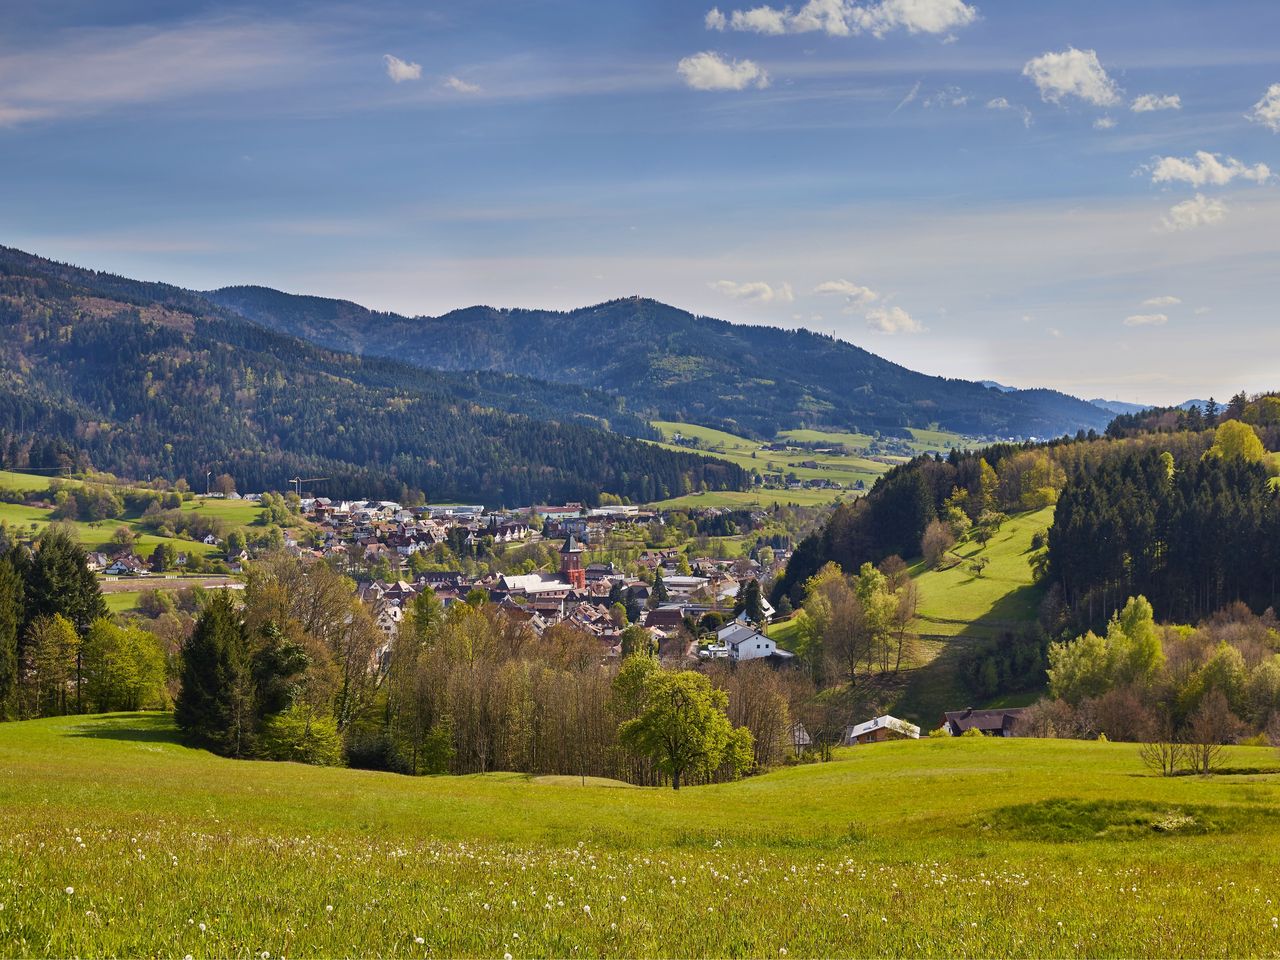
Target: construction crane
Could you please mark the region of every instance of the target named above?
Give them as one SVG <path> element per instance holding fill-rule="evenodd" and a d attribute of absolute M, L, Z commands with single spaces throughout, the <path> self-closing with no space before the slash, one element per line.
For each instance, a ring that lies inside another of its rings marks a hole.
<path fill-rule="evenodd" d="M 301 500 L 301 484 L 317 482 L 330 479 L 326 477 L 314 478 L 302 478 L 299 476 L 287 481 L 295 485 L 295 491 Z"/>

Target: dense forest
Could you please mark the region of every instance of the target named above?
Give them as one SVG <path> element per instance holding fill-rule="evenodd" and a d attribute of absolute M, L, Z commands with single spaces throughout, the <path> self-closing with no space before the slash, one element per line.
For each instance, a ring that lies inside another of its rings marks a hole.
<path fill-rule="evenodd" d="M 1280 600 L 1280 505 L 1264 465 L 1242 459 L 1210 457 L 1177 466 L 1172 458 L 1153 451 L 1114 458 L 1092 473 L 1070 480 L 1061 494 L 1049 540 L 1049 580 L 1061 588 L 1063 601 L 1087 623 L 1094 623 L 1133 594 L 1147 596 L 1163 618 L 1192 623 L 1237 600 L 1260 612 Z"/>
<path fill-rule="evenodd" d="M 926 376 L 896 365 L 852 344 L 816 333 L 729 323 L 692 314 L 649 299 L 628 298 L 568 312 L 468 308 L 434 318 L 377 313 L 345 301 L 291 295 L 260 287 L 229 287 L 207 296 L 262 325 L 333 348 L 369 355 L 395 356 L 427 368 L 454 370 L 501 370 L 569 384 L 594 386 L 626 399 L 627 409 L 770 439 L 782 428 L 819 427 L 889 433 L 935 424 L 967 434 L 1045 437 L 1105 426 L 1110 414 L 1083 401 L 1047 390 L 1001 392 L 973 382 Z"/>
<path fill-rule="evenodd" d="M 438 374 L 386 360 L 341 355 L 256 326 L 181 291 L 77 270 L 7 251 L 0 261 L 0 459 L 8 467 L 92 467 L 140 479 L 185 477 L 196 486 L 208 471 L 231 474 L 243 490 L 282 489 L 291 475 L 326 477 L 325 492 L 338 496 L 401 496 L 417 490 L 434 500 L 462 499 L 496 506 L 574 500 L 595 504 L 603 491 L 645 502 L 701 489 L 743 489 L 748 479 L 737 465 L 662 449 L 601 428 L 613 425 L 641 434 L 649 428 L 624 412 L 617 400 L 581 388 L 561 387 L 501 374 Z"/>

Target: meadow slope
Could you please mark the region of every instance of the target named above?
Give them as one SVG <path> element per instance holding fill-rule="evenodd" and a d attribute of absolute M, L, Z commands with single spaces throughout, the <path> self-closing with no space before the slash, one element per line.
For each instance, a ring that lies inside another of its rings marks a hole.
<path fill-rule="evenodd" d="M 1280 833 L 1280 771 L 1270 749 L 1232 748 L 1230 776 L 1162 779 L 1145 774 L 1132 745 L 1030 740 L 927 740 L 840 751 L 835 762 L 786 769 L 737 783 L 670 792 L 558 777 L 548 782 L 508 774 L 410 779 L 384 774 L 225 760 L 177 744 L 167 715 L 119 715 L 0 724 L 0 955 L 270 956 L 376 954 L 407 956 L 832 956 L 887 955 L 1187 956 L 1275 954 L 1280 945 L 1280 880 L 1273 871 Z"/>

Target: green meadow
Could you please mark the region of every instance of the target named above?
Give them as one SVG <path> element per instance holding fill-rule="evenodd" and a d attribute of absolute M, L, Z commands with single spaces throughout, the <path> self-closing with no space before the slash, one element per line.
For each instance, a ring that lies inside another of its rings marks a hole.
<path fill-rule="evenodd" d="M 671 790 L 504 774 L 410 779 L 387 774 L 222 759 L 178 744 L 168 715 L 61 718 L 0 725 L 0 955 L 89 956 L 123 955 L 272 957 L 353 955 L 530 957 L 723 956 L 1245 956 L 1280 952 L 1280 763 L 1269 748 L 1229 748 L 1229 775 L 1163 779 L 1146 773 L 1133 745 L 1071 741 L 928 739 L 841 750 L 831 763 L 790 767 L 735 783 Z"/>
<path fill-rule="evenodd" d="M 748 470 L 755 469 L 763 473 L 793 474 L 800 480 L 826 479 L 837 482 L 848 490 L 766 490 L 698 493 L 667 499 L 656 505 L 662 509 L 695 506 L 745 506 L 768 505 L 776 502 L 812 506 L 830 503 L 842 496 L 856 495 L 851 489 L 860 480 L 868 490 L 878 477 L 907 458 L 902 455 L 869 455 L 869 446 L 877 441 L 870 435 L 812 430 L 795 430 L 779 433 L 777 440 L 800 443 L 843 445 L 847 453 L 821 453 L 805 449 L 774 451 L 764 449 L 761 443 L 723 431 L 694 424 L 668 421 L 652 421 L 667 441 L 658 445 L 675 451 L 700 453 L 728 460 Z M 946 453 L 954 447 L 972 446 L 976 442 L 957 434 L 939 431 L 911 430 L 913 438 L 907 445 L 913 454 L 928 452 Z M 677 434 L 700 441 L 697 449 L 669 442 Z"/>
<path fill-rule="evenodd" d="M 118 527 L 124 526 L 133 530 L 137 536 L 135 550 L 139 556 L 148 557 L 159 544 L 171 543 L 177 551 L 208 557 L 217 555 L 219 548 L 194 541 L 156 536 L 143 530 L 136 515 L 94 522 L 74 521 L 58 521 L 72 527 L 86 550 L 98 550 L 107 544 Z M 183 512 L 193 512 L 223 520 L 232 526 L 252 527 L 260 521 L 263 512 L 257 503 L 217 498 L 196 497 L 182 504 Z M 53 522 L 52 509 L 0 502 L 0 520 L 24 533 L 37 533 Z M 0 489 L 34 492 L 45 491 L 51 481 L 46 477 L 0 470 Z M 59 480 L 72 488 L 83 484 L 75 480 Z"/>
<path fill-rule="evenodd" d="M 974 705 L 957 673 L 956 662 L 970 645 L 1009 631 L 1018 631 L 1036 620 L 1043 591 L 1034 585 L 1029 561 L 1033 557 L 1032 538 L 1036 532 L 1048 530 L 1053 520 L 1053 507 L 1048 508 L 1010 516 L 984 547 L 974 540 L 963 541 L 933 570 L 918 561 L 910 570 L 918 588 L 919 606 L 912 630 L 918 637 L 918 663 L 910 672 L 897 711 L 929 728 L 936 726 L 943 711 Z M 988 561 L 979 575 L 972 565 L 981 559 Z"/>

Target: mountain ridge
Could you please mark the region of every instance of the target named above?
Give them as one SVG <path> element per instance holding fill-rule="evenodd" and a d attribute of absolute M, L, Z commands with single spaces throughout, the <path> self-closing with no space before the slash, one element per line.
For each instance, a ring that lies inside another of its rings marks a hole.
<path fill-rule="evenodd" d="M 769 439 L 781 430 L 807 427 L 890 432 L 936 424 L 967 434 L 1016 437 L 1051 436 L 1106 427 L 1110 415 L 1083 400 L 1044 388 L 1001 393 L 972 381 L 921 374 L 851 343 L 811 331 L 730 322 L 691 313 L 648 298 L 628 297 L 567 311 L 471 306 L 433 317 L 373 311 L 351 301 L 292 294 L 262 286 L 232 286 L 204 292 L 202 296 L 259 324 L 324 345 L 368 355 L 393 356 L 432 370 L 498 370 L 601 389 L 625 398 L 631 410 L 655 418 L 687 421 Z"/>

